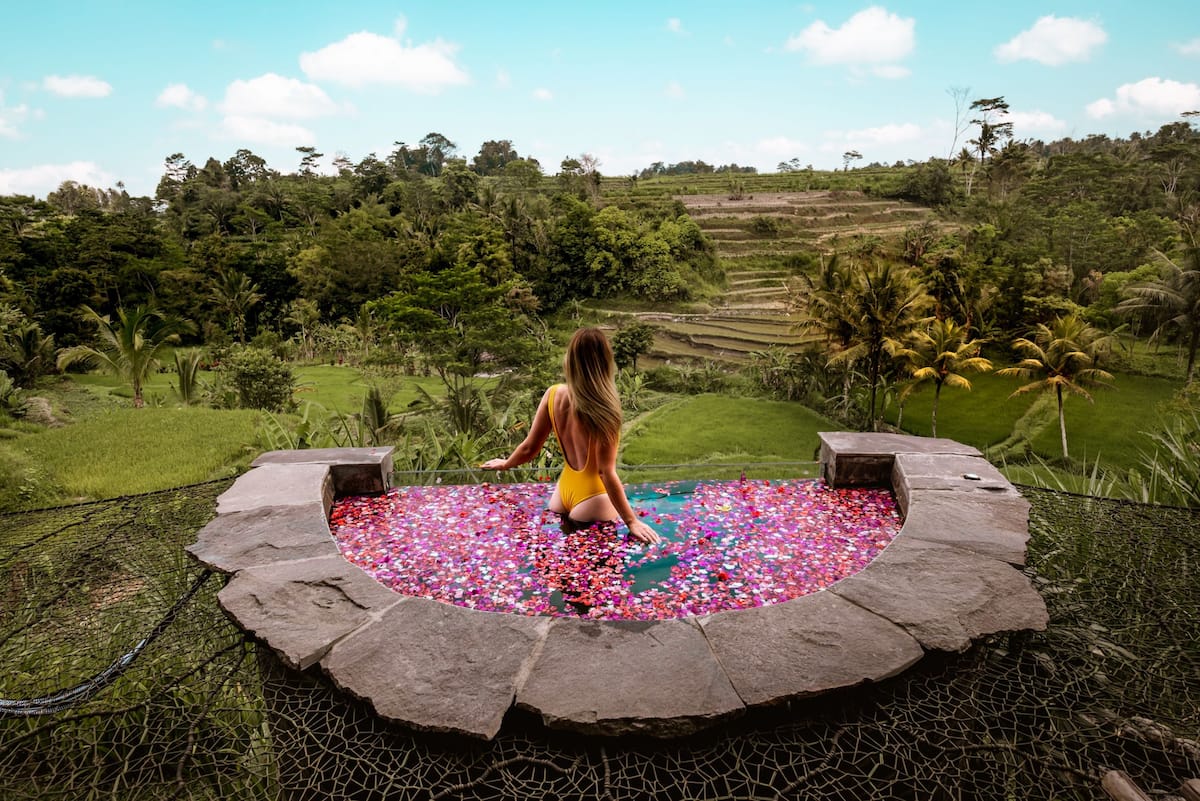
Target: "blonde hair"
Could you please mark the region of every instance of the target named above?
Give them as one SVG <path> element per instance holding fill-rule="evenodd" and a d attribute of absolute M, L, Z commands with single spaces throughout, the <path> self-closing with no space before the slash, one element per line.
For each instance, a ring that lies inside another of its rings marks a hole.
<path fill-rule="evenodd" d="M 607 442 L 617 442 L 622 422 L 622 411 L 614 379 L 615 363 L 611 348 L 603 332 L 599 328 L 589 327 L 577 330 L 570 341 L 564 360 L 565 378 L 573 399 L 573 413 L 586 433 Z"/>

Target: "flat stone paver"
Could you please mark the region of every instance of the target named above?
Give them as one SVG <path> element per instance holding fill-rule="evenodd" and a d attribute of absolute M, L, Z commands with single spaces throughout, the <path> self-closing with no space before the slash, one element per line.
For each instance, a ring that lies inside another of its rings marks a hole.
<path fill-rule="evenodd" d="M 198 532 L 196 542 L 185 549 L 197 560 L 208 567 L 230 573 L 247 568 L 300 559 L 338 554 L 322 503 L 309 503 L 300 505 L 259 507 L 248 511 L 234 512 L 219 515 Z"/>
<path fill-rule="evenodd" d="M 995 633 L 1029 629 L 1043 630 L 1049 620 L 1044 602 L 1023 574 L 1006 563 L 962 549 L 914 539 L 904 539 L 903 535 L 891 543 L 866 569 L 835 584 L 828 590 L 901 626 L 927 649 L 962 651 L 970 646 L 972 638 Z"/>
<path fill-rule="evenodd" d="M 264 641 L 289 666 L 303 670 L 317 662 L 337 640 L 381 614 L 403 599 L 336 554 L 328 557 L 278 563 L 240 571 L 218 594 L 218 603 L 242 628 Z"/>
<path fill-rule="evenodd" d="M 687 735 L 742 712 L 745 707 L 709 648 L 703 632 L 693 620 L 636 621 L 585 621 L 557 618 L 551 625 L 541 653 L 516 697 L 517 706 L 539 714 L 548 727 L 605 735 L 642 734 L 663 738 Z"/>
<path fill-rule="evenodd" d="M 1027 554 L 1029 502 L 1021 497 L 988 497 L 936 490 L 917 490 L 912 493 L 902 531 L 905 538 L 951 545 L 1018 566 L 1024 565 Z"/>
<path fill-rule="evenodd" d="M 321 660 L 321 666 L 337 685 L 357 697 L 368 699 L 379 716 L 423 730 L 454 733 L 489 739 L 495 736 L 551 624 L 551 619 L 475 611 L 426 599 L 405 598 L 379 618 L 338 643 Z"/>
<path fill-rule="evenodd" d="M 317 503 L 323 504 L 326 516 L 333 500 L 333 489 L 329 466 L 321 464 L 271 464 L 255 468 L 242 475 L 217 500 L 218 514 L 248 511 L 264 507 L 298 505 Z"/>
<path fill-rule="evenodd" d="M 901 627 L 831 593 L 824 591 L 779 604 L 715 614 L 698 620 L 711 647 L 745 705 L 754 707 L 770 705 L 896 675 L 920 660 L 925 653 L 920 644 Z"/>

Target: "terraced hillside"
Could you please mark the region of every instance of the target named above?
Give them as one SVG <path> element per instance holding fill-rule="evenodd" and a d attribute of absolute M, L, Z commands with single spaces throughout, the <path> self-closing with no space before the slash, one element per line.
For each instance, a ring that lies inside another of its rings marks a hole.
<path fill-rule="evenodd" d="M 717 192 L 672 195 L 714 242 L 728 283 L 712 314 L 682 315 L 643 312 L 638 315 L 660 328 L 649 362 L 712 360 L 728 363 L 743 363 L 752 352 L 776 345 L 798 347 L 806 339 L 795 331 L 796 319 L 788 311 L 788 287 L 797 271 L 810 259 L 803 254 L 829 253 L 856 236 L 896 237 L 912 226 L 935 219 L 930 209 L 903 201 L 876 198 L 857 190 L 833 189 L 803 191 L 754 191 L 752 182 L 741 193 Z M 642 186 L 632 196 L 642 195 Z"/>

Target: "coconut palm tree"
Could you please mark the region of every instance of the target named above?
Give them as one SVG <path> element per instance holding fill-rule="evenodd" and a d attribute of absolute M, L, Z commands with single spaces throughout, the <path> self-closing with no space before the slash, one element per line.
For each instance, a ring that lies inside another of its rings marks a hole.
<path fill-rule="evenodd" d="M 1118 304 L 1117 310 L 1127 314 L 1150 312 L 1160 321 L 1153 335 L 1153 339 L 1175 330 L 1187 343 L 1186 383 L 1190 384 L 1194 378 L 1197 351 L 1200 347 L 1200 249 L 1194 247 L 1189 254 L 1189 264 L 1185 265 L 1174 261 L 1161 252 L 1155 251 L 1162 264 L 1164 272 L 1162 279 L 1130 285 L 1126 291 L 1130 297 Z"/>
<path fill-rule="evenodd" d="M 263 299 L 263 295 L 258 291 L 259 287 L 244 274 L 233 270 L 220 270 L 211 285 L 209 298 L 220 311 L 227 315 L 232 325 L 235 338 L 238 343 L 245 343 L 246 319 L 250 309 Z"/>
<path fill-rule="evenodd" d="M 1000 376 L 1036 379 L 1014 391 L 1010 397 L 1033 391 L 1053 391 L 1056 395 L 1063 459 L 1069 458 L 1063 406 L 1064 393 L 1080 395 L 1092 403 L 1092 398 L 1085 387 L 1107 386 L 1114 376 L 1094 366 L 1098 359 L 1109 347 L 1111 338 L 1088 324 L 1076 314 L 1056 318 L 1050 325 L 1038 324 L 1033 331 L 1033 339 L 1021 338 L 1012 342 L 1013 348 L 1026 356 L 1017 365 L 997 371 Z"/>
<path fill-rule="evenodd" d="M 885 356 L 893 355 L 902 349 L 902 340 L 924 319 L 923 314 L 932 300 L 910 270 L 887 261 L 877 261 L 871 265 L 854 269 L 843 297 L 838 303 L 838 315 L 844 315 L 838 325 L 848 325 L 849 345 L 829 358 L 829 364 L 848 363 L 863 359 L 866 363 L 869 386 L 869 423 L 872 430 L 877 430 L 876 404 L 878 387 Z"/>
<path fill-rule="evenodd" d="M 911 337 L 910 346 L 897 352 L 896 356 L 904 362 L 911 375 L 911 380 L 900 392 L 900 402 L 928 382 L 933 382 L 935 392 L 931 420 L 932 436 L 937 437 L 937 416 L 941 389 L 946 386 L 971 390 L 970 381 L 963 376 L 963 372 L 986 372 L 992 369 L 991 361 L 978 355 L 983 340 L 967 340 L 968 330 L 951 319 L 933 321 L 928 329 L 914 332 Z"/>
<path fill-rule="evenodd" d="M 61 369 L 77 364 L 100 367 L 104 371 L 120 376 L 132 386 L 135 409 L 144 407 L 143 386 L 148 376 L 160 366 L 159 358 L 170 344 L 178 340 L 179 334 L 189 328 L 188 323 L 164 316 L 152 305 L 141 305 L 129 312 L 119 307 L 116 322 L 87 306 L 82 309 L 84 317 L 98 326 L 99 344 L 95 346 L 75 346 L 59 350 L 57 366 Z"/>

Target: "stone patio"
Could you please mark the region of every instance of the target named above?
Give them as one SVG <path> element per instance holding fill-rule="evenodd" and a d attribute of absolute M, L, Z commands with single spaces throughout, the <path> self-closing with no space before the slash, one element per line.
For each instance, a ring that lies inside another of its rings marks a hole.
<path fill-rule="evenodd" d="M 343 559 L 328 529 L 327 514 L 333 496 L 380 493 L 389 488 L 391 448 L 285 451 L 266 453 L 218 500 L 218 514 L 188 550 L 199 562 L 231 576 L 218 601 L 227 614 L 294 670 L 320 670 L 342 691 L 368 702 L 380 717 L 415 729 L 492 739 L 513 707 L 535 713 L 547 727 L 601 736 L 636 734 L 672 739 L 708 728 L 753 708 L 778 705 L 897 675 L 932 651 L 964 651 L 976 639 L 995 633 L 1046 628 L 1047 614 L 1041 598 L 1018 568 L 1024 563 L 1029 507 L 1012 485 L 974 449 L 952 441 L 886 434 L 822 433 L 822 476 L 833 486 L 892 486 L 906 519 L 896 539 L 865 569 L 825 590 L 780 604 L 695 618 L 642 622 L 533 618 L 480 611 L 397 595 Z"/>

